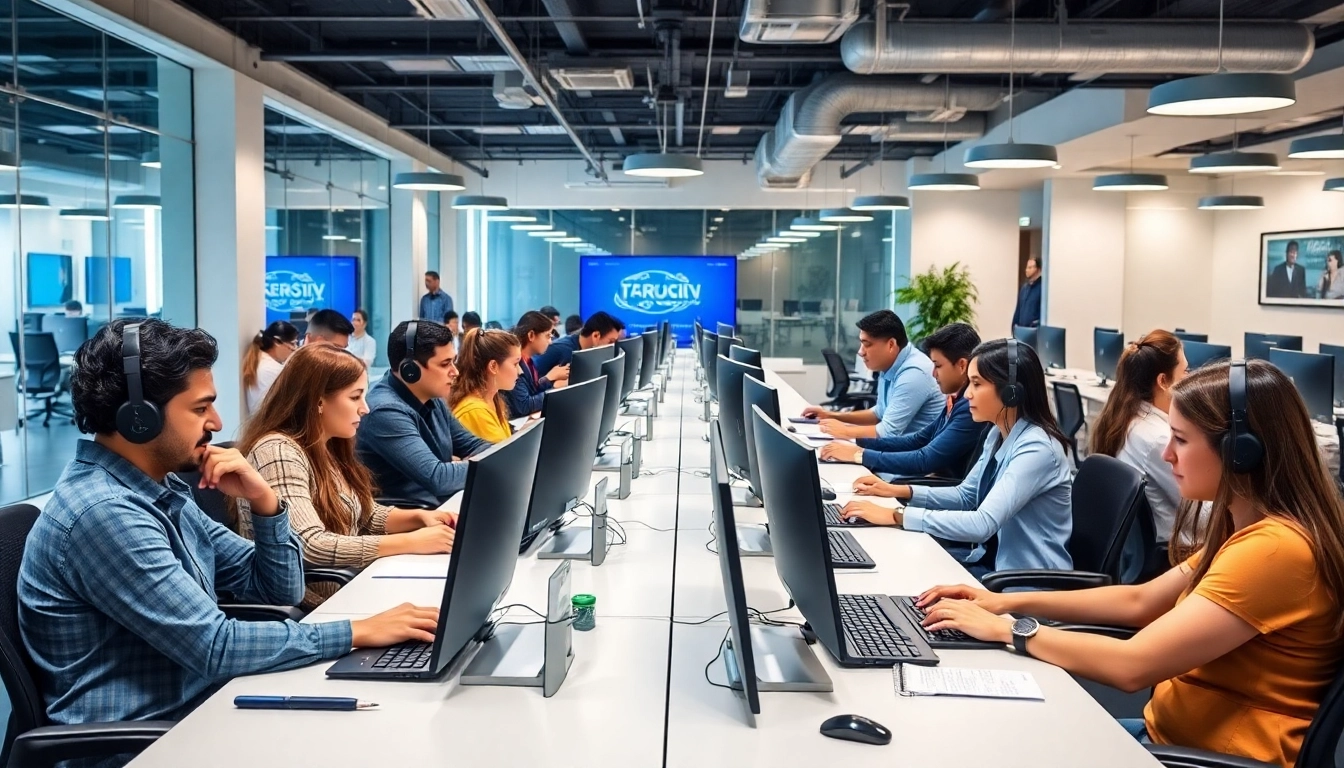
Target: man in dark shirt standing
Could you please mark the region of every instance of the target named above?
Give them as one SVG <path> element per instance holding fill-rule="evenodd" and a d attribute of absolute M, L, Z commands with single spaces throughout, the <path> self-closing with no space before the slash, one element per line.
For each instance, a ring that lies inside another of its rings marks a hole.
<path fill-rule="evenodd" d="M 1026 281 L 1021 287 L 1012 321 L 1013 327 L 1039 327 L 1041 319 L 1042 284 L 1041 286 L 1042 266 L 1039 257 L 1033 256 L 1028 258 L 1024 272 Z"/>
<path fill-rule="evenodd" d="M 546 352 L 533 358 L 537 376 L 545 376 L 555 365 L 568 365 L 575 351 L 614 344 L 621 336 L 626 326 L 622 321 L 603 311 L 599 311 L 591 315 L 578 332 L 561 337 L 552 343 Z"/>

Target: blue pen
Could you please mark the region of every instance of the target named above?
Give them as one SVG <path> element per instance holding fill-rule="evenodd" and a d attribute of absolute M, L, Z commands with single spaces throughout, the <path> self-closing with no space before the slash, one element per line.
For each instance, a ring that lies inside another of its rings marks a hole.
<path fill-rule="evenodd" d="M 244 696 L 236 696 L 233 703 L 236 707 L 245 709 L 353 711 L 378 707 L 376 703 L 361 701 L 354 698 L 340 697 L 274 696 Z"/>

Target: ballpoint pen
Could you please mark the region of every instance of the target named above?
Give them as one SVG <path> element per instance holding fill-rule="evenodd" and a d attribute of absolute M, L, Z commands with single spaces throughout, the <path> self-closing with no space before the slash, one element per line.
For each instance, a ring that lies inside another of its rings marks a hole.
<path fill-rule="evenodd" d="M 345 697 L 271 696 L 244 696 L 236 696 L 233 703 L 237 708 L 274 710 L 278 709 L 305 710 L 349 711 L 376 708 L 378 704 Z"/>

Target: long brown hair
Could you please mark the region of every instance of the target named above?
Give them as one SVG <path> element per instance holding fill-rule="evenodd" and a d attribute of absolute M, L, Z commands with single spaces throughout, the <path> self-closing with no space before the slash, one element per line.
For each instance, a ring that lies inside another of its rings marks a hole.
<path fill-rule="evenodd" d="M 253 387 L 256 383 L 261 354 L 269 351 L 279 344 L 288 344 L 297 341 L 299 334 L 297 328 L 288 322 L 278 320 L 273 322 L 255 336 L 245 351 L 242 365 L 243 383 L 245 389 Z"/>
<path fill-rule="evenodd" d="M 356 456 L 354 438 L 333 438 L 324 440 L 319 405 L 321 397 L 329 398 L 356 384 L 365 373 L 362 361 L 347 351 L 327 344 L 305 345 L 291 356 L 257 413 L 246 424 L 238 445 L 240 452 L 247 456 L 267 435 L 279 434 L 291 439 L 301 447 L 311 466 L 312 496 L 315 509 L 325 528 L 334 532 L 344 532 L 349 526 L 340 497 L 344 485 L 360 504 L 361 517 L 372 514 L 374 486 L 372 474 Z"/>
<path fill-rule="evenodd" d="M 1173 536 L 1171 551 L 1173 565 L 1185 560 L 1194 550 L 1203 550 L 1190 583 L 1195 586 L 1207 573 L 1214 555 L 1235 531 L 1229 506 L 1234 496 L 1247 500 L 1258 512 L 1285 523 L 1301 532 L 1309 541 L 1318 575 L 1337 603 L 1344 599 L 1344 505 L 1319 451 L 1308 412 L 1292 382 L 1275 367 L 1266 361 L 1248 360 L 1246 373 L 1249 428 L 1263 444 L 1263 460 L 1258 468 L 1246 474 L 1233 473 L 1225 464 L 1211 514 L 1197 531 L 1193 523 L 1200 505 L 1185 504 L 1177 514 L 1176 531 L 1193 531 L 1192 546 L 1181 547 Z M 1230 425 L 1229 362 L 1203 366 L 1174 387 L 1173 408 L 1195 425 L 1215 449 L 1221 451 L 1221 442 Z M 1337 627 L 1344 627 L 1344 613 L 1337 619 Z"/>
<path fill-rule="evenodd" d="M 1152 403 L 1155 397 L 1159 376 L 1165 374 L 1172 377 L 1180 363 L 1181 341 L 1169 332 L 1161 329 L 1152 331 L 1136 342 L 1127 345 L 1118 362 L 1112 392 L 1091 430 L 1089 452 L 1114 457 L 1123 449 L 1132 423 L 1139 414 L 1144 403 Z"/>
<path fill-rule="evenodd" d="M 510 356 L 513 350 L 520 349 L 517 337 L 511 332 L 495 329 L 472 328 L 464 336 L 456 362 L 459 374 L 453 385 L 448 404 L 453 409 L 464 399 L 473 395 L 482 395 L 487 388 L 488 366 L 492 361 L 502 365 Z M 508 421 L 508 406 L 503 392 L 496 392 L 494 404 L 500 423 Z"/>

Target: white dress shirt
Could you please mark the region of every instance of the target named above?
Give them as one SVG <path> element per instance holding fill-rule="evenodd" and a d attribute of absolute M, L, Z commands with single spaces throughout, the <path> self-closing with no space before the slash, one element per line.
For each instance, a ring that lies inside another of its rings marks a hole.
<path fill-rule="evenodd" d="M 372 367 L 376 354 L 376 342 L 370 334 L 366 333 L 362 338 L 354 335 L 350 336 L 346 349 L 350 352 L 364 361 L 366 369 Z"/>
<path fill-rule="evenodd" d="M 1162 457 L 1171 436 L 1167 414 L 1146 401 L 1131 424 L 1126 441 L 1116 458 L 1142 472 L 1147 477 L 1146 496 L 1152 509 L 1157 541 L 1164 544 L 1170 540 L 1181 498 L 1171 467 Z"/>
<path fill-rule="evenodd" d="M 249 413 L 256 413 L 270 388 L 283 369 L 284 364 L 274 359 L 270 354 L 262 352 L 258 364 L 255 384 L 247 390 L 246 395 L 247 408 Z"/>

